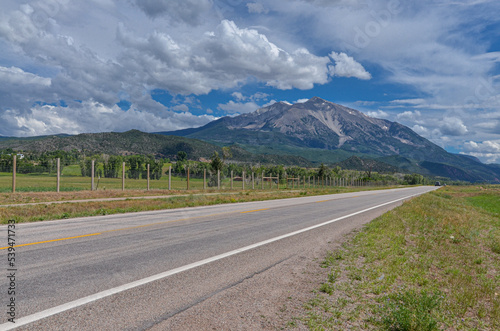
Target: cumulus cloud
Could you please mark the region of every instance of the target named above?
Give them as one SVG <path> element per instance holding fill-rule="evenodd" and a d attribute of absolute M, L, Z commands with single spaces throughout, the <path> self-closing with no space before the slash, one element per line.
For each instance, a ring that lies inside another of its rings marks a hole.
<path fill-rule="evenodd" d="M 295 103 L 304 103 L 308 101 L 310 99 L 299 99 L 294 102 Z"/>
<path fill-rule="evenodd" d="M 498 141 L 487 141 L 479 142 L 469 141 L 464 144 L 465 150 L 467 154 L 475 156 L 481 158 L 485 159 L 487 163 L 492 163 L 500 161 L 500 140 Z"/>
<path fill-rule="evenodd" d="M 229 114 L 238 114 L 249 113 L 254 111 L 261 107 L 254 102 L 253 101 L 249 102 L 234 102 L 232 100 L 225 104 L 219 104 L 218 107 L 219 109 L 224 111 Z"/>
<path fill-rule="evenodd" d="M 444 135 L 455 136 L 459 136 L 464 135 L 469 132 L 467 128 L 464 124 L 461 119 L 454 117 L 444 117 L 443 122 L 440 126 L 440 130 Z"/>
<path fill-rule="evenodd" d="M 0 80 L 4 86 L 9 85 L 23 86 L 26 85 L 34 85 L 43 86 L 47 87 L 51 85 L 51 79 L 49 78 L 39 76 L 25 71 L 19 68 L 13 67 L 8 68 L 0 66 Z"/>
<path fill-rule="evenodd" d="M 370 111 L 366 113 L 368 116 L 376 118 L 386 118 L 390 115 L 388 113 L 384 111 L 379 109 L 380 110 L 374 111 Z"/>
<path fill-rule="evenodd" d="M 332 52 L 329 56 L 335 61 L 335 65 L 329 65 L 329 71 L 330 75 L 334 76 L 343 77 L 353 77 L 364 80 L 368 80 L 372 78 L 370 73 L 366 71 L 362 65 L 354 60 L 355 59 L 344 53 L 340 53 Z"/>
<path fill-rule="evenodd" d="M 267 9 L 260 3 L 250 2 L 252 3 L 247 3 L 248 12 L 250 13 L 261 14 L 266 14 L 270 11 Z"/>
<path fill-rule="evenodd" d="M 2 128 L 2 134 L 9 136 L 20 136 L 47 135 L 61 133 L 75 134 L 85 132 L 93 132 L 126 131 L 132 128 L 148 132 L 169 131 L 195 126 L 201 126 L 217 118 L 208 115 L 196 116 L 185 112 L 181 113 L 167 112 L 160 116 L 151 113 L 138 110 L 133 106 L 127 111 L 123 111 L 116 105 L 109 107 L 94 101 L 85 101 L 72 107 L 66 107 L 47 105 L 37 105 L 31 108 L 28 112 L 11 109 L 4 112 L 0 115 L 0 120 L 7 125 Z"/>
<path fill-rule="evenodd" d="M 413 111 L 406 111 L 402 113 L 397 114 L 396 118 L 399 120 L 415 121 L 418 120 L 421 116 L 421 112 L 417 110 Z"/>
<path fill-rule="evenodd" d="M 429 130 L 421 125 L 414 125 L 412 128 L 412 130 L 416 132 L 418 134 L 423 136 L 427 136 L 429 134 Z"/>
<path fill-rule="evenodd" d="M 500 142 L 490 141 L 486 141 L 479 143 L 472 141 L 470 141 L 466 143 L 465 142 L 466 150 L 474 152 L 491 153 L 500 153 Z"/>
<path fill-rule="evenodd" d="M 249 77 L 254 77 L 270 86 L 285 90 L 293 88 L 310 89 L 316 84 L 326 84 L 329 78 L 327 64 L 331 61 L 326 57 L 315 56 L 304 49 L 298 49 L 291 53 L 284 51 L 268 40 L 266 36 L 252 29 L 240 28 L 232 21 L 223 20 L 214 31 L 204 34 L 193 44 L 184 44 L 161 32 L 156 32 L 145 38 L 135 37 L 122 26 L 118 29 L 117 38 L 129 51 L 123 54 L 121 60 L 135 75 L 142 74 L 142 79 L 150 84 L 167 90 L 175 94 L 205 94 L 215 89 L 233 87 L 246 82 Z"/>
<path fill-rule="evenodd" d="M 202 19 L 204 13 L 207 13 L 211 7 L 211 2 L 208 0 L 136 0 L 136 5 L 144 11 L 149 17 L 156 18 L 160 16 L 168 16 L 173 21 L 186 23 L 192 25 L 198 25 Z"/>
<path fill-rule="evenodd" d="M 253 101 L 267 100 L 269 96 L 267 93 L 258 92 L 250 96 L 246 96 L 244 95 L 240 92 L 234 92 L 230 95 L 238 101 L 252 100 Z"/>

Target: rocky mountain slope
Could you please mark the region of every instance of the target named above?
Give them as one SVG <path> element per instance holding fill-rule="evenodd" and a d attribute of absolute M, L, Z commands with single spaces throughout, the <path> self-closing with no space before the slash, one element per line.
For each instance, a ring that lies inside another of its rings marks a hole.
<path fill-rule="evenodd" d="M 239 144 L 245 149 L 258 153 L 270 153 L 303 156 L 313 162 L 338 162 L 353 155 L 374 158 L 400 168 L 401 158 L 408 160 L 408 165 L 412 171 L 428 175 L 436 175 L 470 181 L 498 181 L 500 177 L 498 167 L 486 165 L 470 157 L 448 153 L 442 148 L 422 137 L 407 127 L 396 122 L 370 117 L 356 110 L 315 97 L 304 103 L 292 104 L 281 102 L 259 109 L 254 112 L 234 117 L 225 117 L 198 128 L 162 133 L 193 138 L 224 145 Z M 323 155 L 320 160 L 317 155 Z"/>

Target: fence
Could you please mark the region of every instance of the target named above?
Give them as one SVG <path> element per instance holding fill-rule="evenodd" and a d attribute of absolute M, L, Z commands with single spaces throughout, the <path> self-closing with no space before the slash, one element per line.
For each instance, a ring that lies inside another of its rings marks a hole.
<path fill-rule="evenodd" d="M 12 173 L 0 173 L 0 191 L 6 192 L 51 191 L 100 190 L 125 190 L 129 189 L 144 190 L 212 190 L 285 189 L 295 189 L 341 187 L 355 187 L 394 184 L 396 183 L 378 183 L 363 181 L 359 179 L 349 178 L 307 176 L 283 177 L 267 175 L 263 172 L 259 174 L 253 172 L 249 173 L 243 172 L 241 176 L 235 176 L 232 170 L 228 177 L 222 176 L 220 172 L 211 172 L 206 170 L 194 176 L 188 167 L 186 173 L 183 177 L 173 175 L 171 166 L 165 171 L 166 175 L 157 180 L 151 180 L 150 175 L 150 164 L 146 165 L 147 175 L 145 179 L 134 179 L 126 178 L 126 172 L 125 163 L 123 163 L 119 174 L 121 178 L 104 178 L 95 175 L 95 164 L 92 160 L 91 177 L 83 177 L 75 175 L 62 175 L 60 159 L 57 159 L 56 173 L 51 175 L 26 175 L 16 174 L 16 159 L 14 156 Z M 12 176 L 11 191 L 8 183 L 10 175 Z"/>

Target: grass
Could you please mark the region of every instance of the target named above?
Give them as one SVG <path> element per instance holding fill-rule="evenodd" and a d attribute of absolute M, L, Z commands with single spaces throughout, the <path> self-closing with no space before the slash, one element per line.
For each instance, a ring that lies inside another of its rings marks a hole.
<path fill-rule="evenodd" d="M 16 174 L 16 192 L 55 192 L 57 179 L 55 174 L 45 174 Z M 76 172 L 68 166 L 63 169 L 60 186 L 60 191 L 66 192 L 71 191 L 91 190 L 91 178 L 75 175 Z M 96 178 L 93 183 L 98 190 L 117 190 L 122 188 L 122 178 Z M 0 193 L 7 193 L 12 192 L 12 174 L 0 173 Z M 147 189 L 147 179 L 126 179 L 125 181 L 125 189 Z M 171 183 L 171 188 L 175 190 L 187 189 L 187 180 L 183 178 L 172 176 Z M 150 180 L 150 189 L 168 189 L 168 175 L 158 180 Z M 203 179 L 195 178 L 190 178 L 190 189 L 203 189 Z M 222 188 L 230 188 L 230 181 L 227 179 L 221 182 Z M 237 183 L 235 181 L 234 188 L 241 187 L 241 182 Z"/>
<path fill-rule="evenodd" d="M 440 330 L 500 330 L 500 186 L 474 187 L 449 187 L 415 198 L 371 222 L 360 232 L 354 235 L 339 249 L 332 251 L 321 261 L 320 266 L 329 270 L 324 283 L 319 286 L 316 297 L 305 305 L 302 323 L 313 330 Z"/>

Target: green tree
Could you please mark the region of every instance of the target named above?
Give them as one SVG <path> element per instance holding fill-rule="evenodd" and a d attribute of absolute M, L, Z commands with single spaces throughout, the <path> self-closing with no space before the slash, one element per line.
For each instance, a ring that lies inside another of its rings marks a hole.
<path fill-rule="evenodd" d="M 139 179 L 141 175 L 144 171 L 145 159 L 143 155 L 132 155 L 127 158 L 127 162 L 129 167 L 129 169 L 127 173 L 128 174 L 128 178 L 135 179 Z"/>
<path fill-rule="evenodd" d="M 232 157 L 232 155 L 231 148 L 228 146 L 224 147 L 222 147 L 222 154 L 223 158 L 223 162 L 224 164 L 226 160 Z"/>
<path fill-rule="evenodd" d="M 325 178 L 330 175 L 330 171 L 328 167 L 323 163 L 322 162 L 319 168 L 317 174 L 319 178 Z"/>
<path fill-rule="evenodd" d="M 158 160 L 152 160 L 152 162 L 150 165 L 150 170 L 151 174 L 150 175 L 151 179 L 159 180 L 162 176 L 162 171 L 164 164 L 164 160 L 162 159 Z"/>
<path fill-rule="evenodd" d="M 181 161 L 182 162 L 186 160 L 187 158 L 187 153 L 183 151 L 179 151 L 177 154 L 177 161 Z"/>
<path fill-rule="evenodd" d="M 122 157 L 112 155 L 104 159 L 103 166 L 103 171 L 104 177 L 109 178 L 118 178 L 119 176 L 119 172 L 121 168 L 122 161 Z"/>
<path fill-rule="evenodd" d="M 412 185 L 424 184 L 424 178 L 422 175 L 416 174 L 408 174 L 404 176 L 404 180 L 405 184 Z"/>
<path fill-rule="evenodd" d="M 224 163 L 223 162 L 219 156 L 218 152 L 216 151 L 214 151 L 213 155 L 212 155 L 210 164 L 213 171 L 214 170 L 216 173 L 219 169 L 219 171 L 222 171 Z"/>

